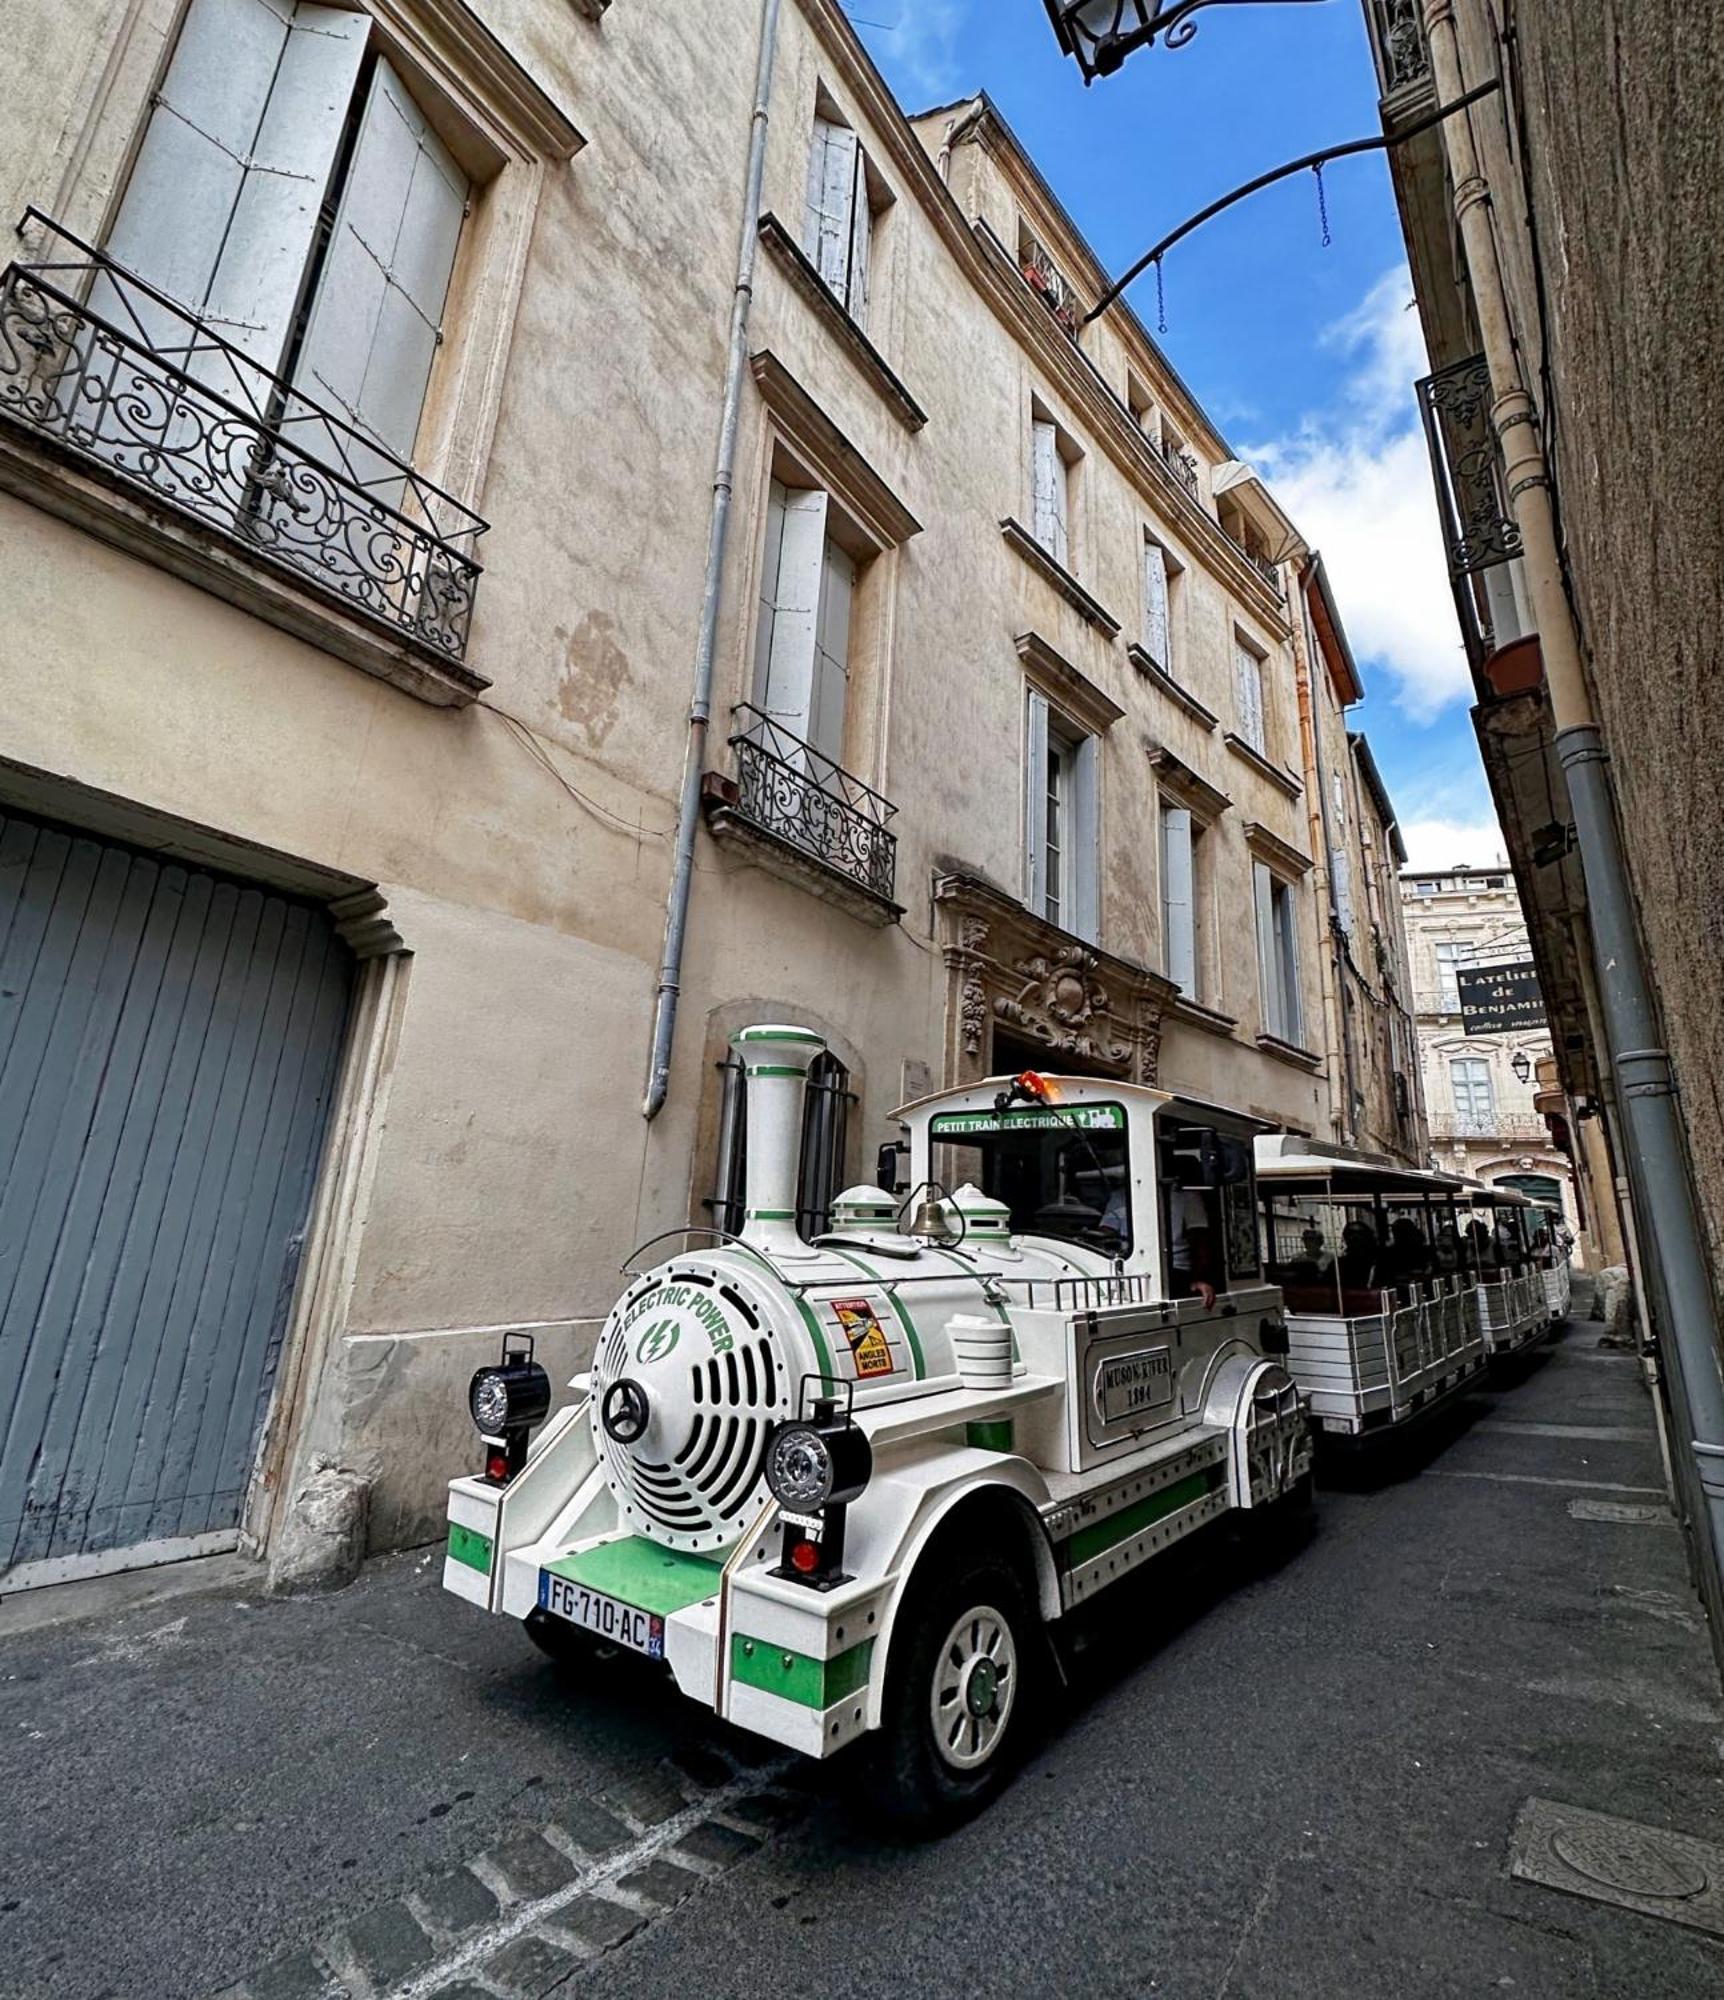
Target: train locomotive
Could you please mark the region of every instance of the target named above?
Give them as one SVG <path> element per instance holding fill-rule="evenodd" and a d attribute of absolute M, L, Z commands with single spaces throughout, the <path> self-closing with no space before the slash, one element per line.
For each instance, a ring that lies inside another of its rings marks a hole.
<path fill-rule="evenodd" d="M 471 1386 L 486 1467 L 451 1484 L 445 1586 L 565 1657 L 597 1644 L 665 1666 L 682 1694 L 770 1741 L 821 1759 L 851 1749 L 879 1806 L 914 1826 L 946 1824 L 978 1808 L 1002 1782 L 1028 1726 L 1032 1687 L 1058 1620 L 1194 1533 L 1231 1516 L 1245 1530 L 1284 1530 L 1310 1504 L 1312 1437 L 1287 1354 L 1281 1303 L 1259 1260 L 1252 1120 L 1138 1085 L 1026 1074 L 947 1091 L 904 1108 L 912 1198 L 861 1186 L 837 1198 L 826 1234 L 803 1240 L 795 1195 L 806 1074 L 824 1042 L 807 1028 L 761 1024 L 735 1037 L 747 1094 L 746 1223 L 738 1236 L 689 1230 L 687 1247 L 635 1273 L 600 1333 L 590 1371 L 554 1416 L 545 1372 L 517 1342 Z"/>

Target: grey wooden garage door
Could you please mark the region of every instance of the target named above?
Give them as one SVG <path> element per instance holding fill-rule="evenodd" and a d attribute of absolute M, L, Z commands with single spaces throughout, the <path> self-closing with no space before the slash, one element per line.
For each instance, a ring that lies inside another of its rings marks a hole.
<path fill-rule="evenodd" d="M 30 1564 L 33 1579 L 103 1567 L 177 1553 L 233 1541 L 276 1366 L 333 1091 L 352 983 L 351 957 L 320 907 L 13 814 L 0 813 L 0 1584 Z"/>

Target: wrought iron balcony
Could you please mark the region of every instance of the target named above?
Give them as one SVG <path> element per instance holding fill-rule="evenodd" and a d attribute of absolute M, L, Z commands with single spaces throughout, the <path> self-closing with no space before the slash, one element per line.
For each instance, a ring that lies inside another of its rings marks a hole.
<path fill-rule="evenodd" d="M 263 367 L 186 308 L 34 211 L 60 247 L 59 254 L 11 264 L 0 274 L 0 418 L 69 456 L 78 468 L 195 520 L 263 563 L 287 571 L 449 662 L 462 660 L 481 568 L 473 550 L 487 523 L 366 435 Z"/>
<path fill-rule="evenodd" d="M 893 908 L 897 839 L 888 826 L 897 809 L 878 793 L 758 709 L 745 703 L 733 711 L 735 730 L 730 740 L 735 762 L 735 798 L 723 801 L 724 809 L 748 826 Z"/>
<path fill-rule="evenodd" d="M 1264 579 L 1278 599 L 1284 599 L 1285 592 L 1279 566 L 1268 557 L 1230 535 L 1229 538 L 1245 559 Z"/>
<path fill-rule="evenodd" d="M 1499 443 L 1491 420 L 1492 389 L 1488 363 L 1481 353 L 1425 377 L 1416 386 L 1438 491 L 1451 577 L 1456 581 L 1518 557 L 1522 551 L 1521 536 L 1508 503 Z"/>
<path fill-rule="evenodd" d="M 1201 504 L 1198 464 L 1194 456 L 1163 438 L 1157 442 L 1157 448 L 1169 469 L 1194 502 Z"/>
<path fill-rule="evenodd" d="M 1431 76 L 1430 57 L 1421 18 L 1421 0 L 1366 0 L 1369 28 L 1383 97 L 1387 98 L 1412 87 L 1429 83 Z"/>

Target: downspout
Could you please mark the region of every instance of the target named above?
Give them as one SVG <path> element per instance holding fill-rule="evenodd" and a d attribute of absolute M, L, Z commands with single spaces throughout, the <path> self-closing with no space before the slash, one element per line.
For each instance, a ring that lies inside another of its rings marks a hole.
<path fill-rule="evenodd" d="M 738 446 L 740 417 L 754 285 L 771 96 L 782 0 L 764 0 L 741 232 L 710 523 L 706 576 L 697 644 L 676 841 L 665 928 L 663 958 L 657 987 L 644 1119 L 653 1120 L 667 1098 L 681 984 L 710 717 L 716 646 Z"/>
<path fill-rule="evenodd" d="M 1500 439 L 1510 504 L 1522 538 L 1524 573 L 1542 651 L 1558 758 L 1567 780 L 1587 897 L 1599 995 L 1640 1202 L 1637 1218 L 1650 1244 L 1669 1309 L 1671 1357 L 1693 1433 L 1689 1446 L 1707 1513 L 1714 1589 L 1724 1591 L 1724 1380 L 1721 1374 L 1715 1296 L 1688 1169 L 1671 1058 L 1663 1046 L 1623 849 L 1608 758 L 1583 672 L 1579 635 L 1568 599 L 1538 415 L 1521 377 L 1491 220 L 1490 196 L 1466 118 L 1443 126 L 1459 225 L 1494 393 L 1492 419 Z M 1451 0 L 1425 0 L 1425 26 L 1439 102 L 1461 90 L 1463 67 Z"/>
<path fill-rule="evenodd" d="M 1309 777 L 1307 800 L 1309 839 L 1314 858 L 1320 857 L 1317 886 L 1318 920 L 1331 974 L 1323 983 L 1329 1079 L 1338 1135 L 1348 1143 L 1354 1138 L 1353 1109 L 1355 1102 L 1350 1043 L 1346 1034 L 1344 992 L 1345 968 L 1338 947 L 1333 901 L 1334 854 L 1329 831 L 1324 773 L 1316 725 L 1313 658 L 1306 594 L 1310 558 L 1294 566 L 1298 604 L 1290 607 L 1289 625 L 1292 633 L 1303 766 Z"/>

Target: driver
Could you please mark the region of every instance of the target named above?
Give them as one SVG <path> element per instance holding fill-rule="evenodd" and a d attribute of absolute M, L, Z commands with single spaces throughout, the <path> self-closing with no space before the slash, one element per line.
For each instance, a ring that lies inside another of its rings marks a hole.
<path fill-rule="evenodd" d="M 1169 1239 L 1170 1291 L 1174 1298 L 1196 1296 L 1207 1311 L 1215 1306 L 1213 1235 L 1207 1192 L 1201 1187 L 1176 1185 L 1169 1191 Z"/>

